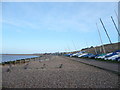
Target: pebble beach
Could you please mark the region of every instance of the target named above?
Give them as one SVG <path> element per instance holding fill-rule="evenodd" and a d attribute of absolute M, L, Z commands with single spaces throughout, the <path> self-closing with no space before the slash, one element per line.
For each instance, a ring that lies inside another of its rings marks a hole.
<path fill-rule="evenodd" d="M 13 65 L 6 65 L 2 66 L 2 87 L 5 88 L 117 88 L 119 87 L 119 83 L 118 80 L 119 76 L 118 75 L 111 72 L 87 65 L 78 62 L 74 60 L 72 60 L 63 56 L 44 55 L 44 56 L 41 57 L 26 63 L 19 64 Z"/>

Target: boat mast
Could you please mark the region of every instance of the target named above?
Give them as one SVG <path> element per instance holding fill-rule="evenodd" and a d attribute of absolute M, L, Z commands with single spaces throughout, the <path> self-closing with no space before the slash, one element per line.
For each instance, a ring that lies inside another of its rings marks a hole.
<path fill-rule="evenodd" d="M 73 41 L 72 39 L 72 41 L 73 45 L 76 51 L 77 51 L 77 49 Z"/>
<path fill-rule="evenodd" d="M 101 45 L 103 49 L 103 52 L 106 53 L 102 40 L 101 36 L 97 23 L 96 24 L 96 25 L 98 32 L 100 40 L 100 41 L 102 45 Z"/>
<path fill-rule="evenodd" d="M 112 16 L 111 17 L 112 21 L 117 31 L 119 36 L 120 36 L 120 33 L 116 25 Z"/>
<path fill-rule="evenodd" d="M 71 50 L 69 46 L 68 47 L 68 43 L 67 46 L 69 53 Z"/>
<path fill-rule="evenodd" d="M 100 17 L 100 21 L 104 29 L 104 31 L 105 31 L 110 43 L 111 44 L 112 44 L 111 40 L 109 36 L 105 27 Z"/>
<path fill-rule="evenodd" d="M 114 9 L 114 11 L 118 20 L 119 25 L 120 24 L 120 20 L 118 16 L 118 15 Z"/>
<path fill-rule="evenodd" d="M 96 47 L 93 46 L 95 52 L 97 55 L 97 52 Z"/>

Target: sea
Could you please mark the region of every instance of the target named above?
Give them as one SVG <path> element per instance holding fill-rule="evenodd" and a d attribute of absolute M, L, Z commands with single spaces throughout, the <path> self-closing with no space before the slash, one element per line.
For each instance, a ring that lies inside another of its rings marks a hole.
<path fill-rule="evenodd" d="M 10 61 L 14 61 L 22 59 L 31 58 L 35 57 L 39 57 L 40 56 L 27 55 L 0 55 L 0 63 Z"/>

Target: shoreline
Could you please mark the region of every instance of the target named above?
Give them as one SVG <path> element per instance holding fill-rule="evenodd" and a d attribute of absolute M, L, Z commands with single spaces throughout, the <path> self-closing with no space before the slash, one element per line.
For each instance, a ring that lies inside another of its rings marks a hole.
<path fill-rule="evenodd" d="M 14 60 L 13 61 L 9 61 L 1 62 L 0 65 L 11 64 L 16 64 L 23 63 L 30 62 L 30 60 L 35 60 L 41 58 L 43 56 L 39 56 L 37 57 L 27 58 Z"/>

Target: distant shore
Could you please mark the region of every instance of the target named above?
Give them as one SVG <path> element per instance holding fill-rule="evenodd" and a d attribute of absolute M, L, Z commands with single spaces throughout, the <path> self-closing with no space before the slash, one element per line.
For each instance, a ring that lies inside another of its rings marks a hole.
<path fill-rule="evenodd" d="M 102 49 L 102 45 L 98 46 L 94 46 L 96 47 L 90 46 L 86 47 L 88 48 L 83 48 L 80 50 L 73 51 L 69 52 L 59 52 L 64 54 L 67 53 L 75 53 L 81 51 L 85 51 L 89 53 L 96 54 L 95 50 L 94 49 L 96 48 L 97 53 L 101 54 L 102 53 L 104 53 Z M 118 43 L 106 44 L 104 44 L 104 47 L 106 51 L 106 53 L 113 52 L 120 49 L 119 45 L 120 47 L 120 42 L 116 42 Z M 0 54 L 1 55 L 35 55 L 39 56 L 40 55 L 51 54 L 53 53 L 38 53 L 28 54 L 24 54 L 20 53 L 22 54 Z M 101 48 L 101 52 L 100 51 Z"/>

